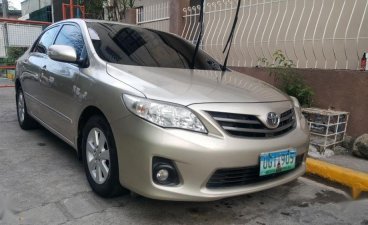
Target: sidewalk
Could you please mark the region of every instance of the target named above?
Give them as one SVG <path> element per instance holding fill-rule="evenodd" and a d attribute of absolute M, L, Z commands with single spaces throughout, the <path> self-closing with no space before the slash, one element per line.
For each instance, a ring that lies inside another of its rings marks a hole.
<path fill-rule="evenodd" d="M 13 81 L 6 78 L 4 78 L 0 77 L 0 88 L 10 87 L 14 87 L 14 83 Z"/>
<path fill-rule="evenodd" d="M 368 160 L 363 159 L 350 155 L 334 155 L 334 156 L 327 158 L 321 159 L 324 161 L 335 165 L 340 166 L 354 170 L 366 173 L 368 174 Z"/>
<path fill-rule="evenodd" d="M 336 155 L 329 157 L 316 158 L 310 157 L 307 160 L 307 173 L 313 174 L 330 181 L 338 183 L 351 188 L 353 198 L 355 199 L 359 198 L 359 197 L 362 192 L 368 192 L 368 160 L 358 158 L 351 155 L 347 155 Z"/>

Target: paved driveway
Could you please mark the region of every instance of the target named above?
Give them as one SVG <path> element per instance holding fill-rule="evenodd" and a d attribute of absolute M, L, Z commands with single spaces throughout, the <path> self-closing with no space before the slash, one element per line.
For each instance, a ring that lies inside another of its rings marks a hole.
<path fill-rule="evenodd" d="M 127 195 L 112 199 L 102 199 L 94 194 L 86 181 L 82 164 L 77 159 L 74 150 L 44 129 L 25 132 L 19 128 L 16 118 L 13 88 L 0 88 L 0 225 L 31 224 L 53 225 L 60 224 L 163 224 L 298 224 L 349 224 L 368 225 L 368 200 L 352 201 L 344 192 L 304 178 L 283 186 L 257 193 L 208 203 L 191 203 L 158 201 L 136 196 Z"/>

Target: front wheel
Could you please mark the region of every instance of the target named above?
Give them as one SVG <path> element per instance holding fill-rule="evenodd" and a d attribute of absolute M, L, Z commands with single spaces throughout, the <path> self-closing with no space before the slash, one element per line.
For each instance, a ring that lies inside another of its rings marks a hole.
<path fill-rule="evenodd" d="M 114 138 L 110 127 L 106 119 L 100 116 L 93 116 L 88 121 L 83 130 L 82 145 L 82 150 L 84 166 L 88 182 L 94 191 L 99 195 L 103 197 L 112 197 L 118 195 L 124 190 L 119 183 L 119 174 L 117 154 Z"/>

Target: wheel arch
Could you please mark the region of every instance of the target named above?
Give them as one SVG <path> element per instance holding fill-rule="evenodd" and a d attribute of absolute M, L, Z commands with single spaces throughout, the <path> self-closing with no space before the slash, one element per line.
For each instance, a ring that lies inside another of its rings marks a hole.
<path fill-rule="evenodd" d="M 77 132 L 78 132 L 77 141 L 77 147 L 78 159 L 81 160 L 82 160 L 82 148 L 81 144 L 82 140 L 82 134 L 83 128 L 89 119 L 90 118 L 93 116 L 97 115 L 101 116 L 107 120 L 105 121 L 108 121 L 106 117 L 102 111 L 98 107 L 91 105 L 92 106 L 87 106 L 82 112 L 79 118 Z"/>

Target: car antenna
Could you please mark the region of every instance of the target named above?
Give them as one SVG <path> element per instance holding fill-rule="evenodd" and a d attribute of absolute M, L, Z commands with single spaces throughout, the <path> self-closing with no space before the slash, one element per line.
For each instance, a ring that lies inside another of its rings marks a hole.
<path fill-rule="evenodd" d="M 200 15 L 199 19 L 200 27 L 200 32 L 197 41 L 195 49 L 192 60 L 190 67 L 192 69 L 194 69 L 195 65 L 195 61 L 199 48 L 199 46 L 202 40 L 203 31 L 203 27 L 204 9 L 204 0 L 201 0 L 200 7 Z"/>
<path fill-rule="evenodd" d="M 228 50 L 225 57 L 224 63 L 222 67 L 222 71 L 226 71 L 227 69 L 227 65 L 229 54 L 230 53 L 233 39 L 235 30 L 238 20 L 238 15 L 240 10 L 241 0 L 238 0 L 238 3 L 236 12 L 234 20 L 230 34 L 226 44 L 224 48 L 223 53 L 225 53 L 226 49 Z"/>

